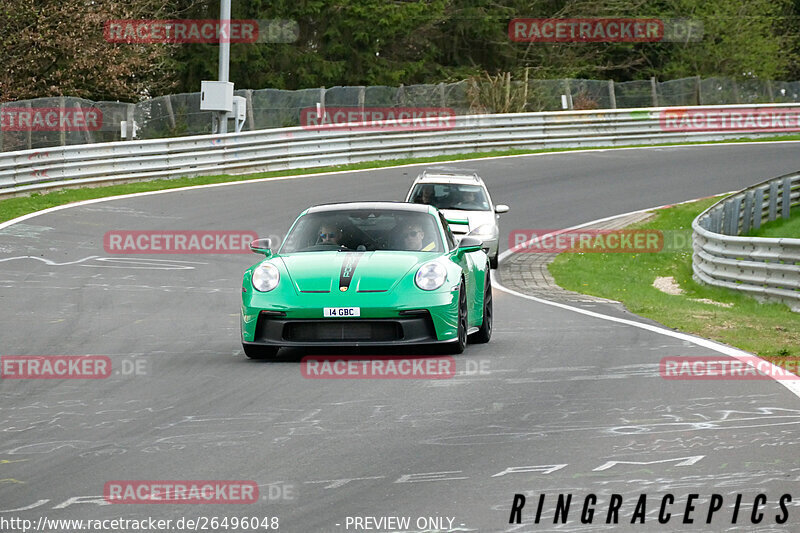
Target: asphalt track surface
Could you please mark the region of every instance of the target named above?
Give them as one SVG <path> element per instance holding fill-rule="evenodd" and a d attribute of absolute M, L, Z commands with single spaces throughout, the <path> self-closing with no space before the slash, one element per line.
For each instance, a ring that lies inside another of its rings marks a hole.
<path fill-rule="evenodd" d="M 280 517 L 280 532 L 365 531 L 348 525 L 348 517 L 410 517 L 408 531 L 437 530 L 416 520 L 421 517 L 450 517 L 446 531 L 800 531 L 800 399 L 774 381 L 667 381 L 658 376 L 658 362 L 663 356 L 716 354 L 685 341 L 495 291 L 495 332 L 490 344 L 469 346 L 456 360 L 457 376 L 446 380 L 312 380 L 301 377 L 298 352 L 286 352 L 275 362 L 250 361 L 240 352 L 238 320 L 241 272 L 258 258 L 251 255 L 107 255 L 102 236 L 112 229 L 235 229 L 282 235 L 301 209 L 320 202 L 401 199 L 420 166 L 212 187 L 96 203 L 41 215 L 0 230 L 0 355 L 108 355 L 115 373 L 102 380 L 0 380 L 0 518 L 60 519 L 243 517 Z M 477 169 L 487 180 L 495 201 L 512 206 L 502 220 L 506 250 L 508 232 L 515 228 L 561 228 L 620 213 L 733 190 L 800 168 L 800 143 L 651 148 L 517 157 L 453 164 Z M 260 484 L 260 502 L 250 505 L 106 504 L 100 495 L 107 480 L 252 480 Z M 572 494 L 574 500 L 566 524 L 552 525 L 557 494 Z M 514 493 L 529 495 L 520 526 L 508 524 Z M 598 495 L 593 524 L 580 524 L 581 505 L 588 494 Z M 618 525 L 604 523 L 612 492 L 623 496 Z M 665 526 L 656 521 L 663 495 L 674 494 L 673 517 Z M 760 526 L 749 520 L 755 497 L 762 492 L 768 498 Z M 646 524 L 630 525 L 638 495 L 646 493 Z M 779 496 L 792 494 L 786 524 L 776 524 Z M 644 321 L 610 304 L 586 304 L 592 310 Z M 682 524 L 688 494 L 696 493 L 694 524 Z M 705 524 L 711 494 L 722 494 L 724 506 Z M 120 371 L 137 359 L 146 366 L 137 376 Z M 546 495 L 540 524 L 534 524 L 538 495 Z M 736 495 L 743 494 L 737 524 L 731 524 Z"/>

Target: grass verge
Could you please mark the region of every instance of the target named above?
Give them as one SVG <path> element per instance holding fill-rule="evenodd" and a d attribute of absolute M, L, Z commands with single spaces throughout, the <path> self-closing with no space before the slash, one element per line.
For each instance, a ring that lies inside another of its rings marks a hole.
<path fill-rule="evenodd" d="M 762 304 L 754 299 L 727 289 L 705 286 L 692 280 L 691 249 L 685 248 L 679 252 L 634 254 L 626 253 L 562 253 L 548 267 L 558 285 L 570 290 L 620 301 L 632 312 L 654 320 L 670 328 L 716 340 L 756 354 L 779 364 L 786 359 L 796 360 L 800 355 L 800 313 L 794 313 L 784 304 Z M 706 199 L 655 211 L 655 217 L 629 228 L 691 231 L 692 220 L 702 211 L 719 199 Z M 679 295 L 666 294 L 653 286 L 655 277 L 672 276 L 684 292 Z M 701 299 L 722 304 L 733 304 L 729 307 L 697 301 Z"/>
<path fill-rule="evenodd" d="M 367 162 L 348 165 L 268 172 L 245 175 L 224 175 L 152 180 L 117 185 L 69 189 L 0 200 L 0 223 L 20 216 L 48 208 L 84 200 L 128 194 L 208 184 L 249 180 L 254 179 L 320 173 L 335 171 L 345 171 L 389 167 L 401 165 L 454 161 L 504 156 L 570 151 L 590 150 L 595 148 L 567 148 L 563 149 L 497 151 L 422 158 Z M 745 138 L 710 142 L 668 143 L 653 145 L 634 145 L 614 147 L 612 149 L 650 146 L 669 146 L 703 144 L 716 144 L 759 141 L 757 142 L 800 140 L 800 134 L 754 139 Z"/>

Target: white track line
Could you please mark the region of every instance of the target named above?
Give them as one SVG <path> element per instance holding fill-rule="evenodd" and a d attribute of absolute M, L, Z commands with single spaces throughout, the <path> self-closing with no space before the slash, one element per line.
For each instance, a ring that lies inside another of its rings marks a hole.
<path fill-rule="evenodd" d="M 569 305 L 544 299 L 521 293 L 503 286 L 497 279 L 496 274 L 492 272 L 492 285 L 509 294 L 536 302 L 571 311 L 592 317 L 638 328 L 688 342 L 720 353 L 734 358 L 750 366 L 755 367 L 753 360 L 754 354 L 707 339 L 670 330 L 662 327 L 608 315 Z M 791 393 L 800 398 L 800 380 L 784 380 L 776 379 L 774 375 L 781 375 L 782 370 L 768 361 L 770 377 L 788 389 Z M 680 204 L 670 204 L 665 206 L 661 206 L 629 212 L 588 222 L 547 235 L 579 229 L 587 226 L 631 215 Z M 502 252 L 498 258 L 500 263 L 517 249 L 526 245 L 529 241 Z M 680 203 L 688 203 L 692 201 Z"/>

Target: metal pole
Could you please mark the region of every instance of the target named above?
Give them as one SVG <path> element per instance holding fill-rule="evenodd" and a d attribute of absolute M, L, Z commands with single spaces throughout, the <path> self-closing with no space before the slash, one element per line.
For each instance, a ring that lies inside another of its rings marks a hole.
<path fill-rule="evenodd" d="M 225 82 L 229 81 L 230 42 L 231 26 L 231 0 L 221 0 L 220 5 L 220 21 L 219 60 L 218 79 Z M 227 133 L 227 114 L 224 112 L 219 112 L 219 133 Z"/>

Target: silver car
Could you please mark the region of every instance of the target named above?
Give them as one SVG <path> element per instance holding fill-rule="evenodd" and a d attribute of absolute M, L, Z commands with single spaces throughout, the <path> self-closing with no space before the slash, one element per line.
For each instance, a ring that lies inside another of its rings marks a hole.
<path fill-rule="evenodd" d="M 434 206 L 443 212 L 446 218 L 456 220 L 466 220 L 469 224 L 451 224 L 450 227 L 457 240 L 466 235 L 479 238 L 484 242 L 484 249 L 489 256 L 491 267 L 496 269 L 498 260 L 499 234 L 499 215 L 509 211 L 509 206 L 502 204 L 494 205 L 484 182 L 475 171 L 449 168 L 430 168 L 423 171 L 414 181 L 406 197 L 406 202 L 423 203 Z"/>

